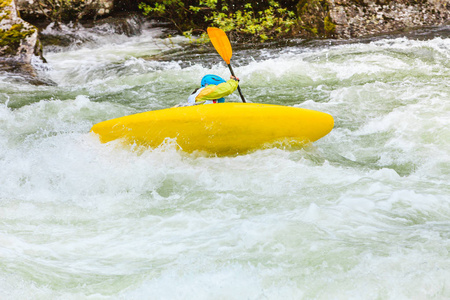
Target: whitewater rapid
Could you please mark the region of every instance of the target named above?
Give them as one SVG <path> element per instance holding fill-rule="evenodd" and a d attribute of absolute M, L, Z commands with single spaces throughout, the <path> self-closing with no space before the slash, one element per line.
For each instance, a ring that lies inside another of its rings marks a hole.
<path fill-rule="evenodd" d="M 249 102 L 295 106 L 322 111 L 334 115 L 335 127 L 329 135 L 302 150 L 266 149 L 239 156 L 217 157 L 182 153 L 169 146 L 156 149 L 124 148 L 116 143 L 103 144 L 88 130 L 97 122 L 134 113 L 170 107 L 184 101 L 198 85 L 202 76 L 211 73 L 228 78 L 228 69 L 213 49 L 190 46 L 183 37 L 161 38 L 159 29 L 145 29 L 141 35 L 132 37 L 83 31 L 89 41 L 67 47 L 46 48 L 47 64 L 39 71 L 57 84 L 50 86 L 35 86 L 10 74 L 0 74 L 0 299 L 446 299 L 450 298 L 450 256 L 450 36 L 444 30 L 426 38 L 391 36 L 342 43 L 293 41 L 285 46 L 255 48 L 235 47 L 233 55 L 234 72 L 240 77 L 242 91 Z M 238 94 L 228 97 L 228 101 L 240 102 Z"/>

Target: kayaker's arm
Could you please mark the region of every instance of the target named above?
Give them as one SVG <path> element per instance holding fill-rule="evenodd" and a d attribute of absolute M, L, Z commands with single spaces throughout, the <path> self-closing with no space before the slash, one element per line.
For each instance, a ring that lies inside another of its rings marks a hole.
<path fill-rule="evenodd" d="M 227 96 L 234 92 L 237 88 L 239 83 L 239 81 L 235 79 L 231 79 L 227 81 L 216 86 L 212 85 L 205 87 L 197 96 L 195 100 L 196 102 L 200 102 L 202 101 L 219 99 L 223 97 Z"/>

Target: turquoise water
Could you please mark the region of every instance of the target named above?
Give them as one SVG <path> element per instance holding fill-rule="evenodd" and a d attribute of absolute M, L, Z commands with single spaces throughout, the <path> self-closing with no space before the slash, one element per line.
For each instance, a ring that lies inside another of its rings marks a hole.
<path fill-rule="evenodd" d="M 266 149 L 235 157 L 209 157 L 179 152 L 170 147 L 154 149 L 125 149 L 114 143 L 102 144 L 89 131 L 92 125 L 103 120 L 139 112 L 170 107 L 186 100 L 204 74 L 214 73 L 227 78 L 230 72 L 212 48 L 198 49 L 185 44 L 183 38 L 161 39 L 158 29 L 150 29 L 135 37 L 95 34 L 86 30 L 89 41 L 64 48 L 46 48 L 47 66 L 38 65 L 42 74 L 55 82 L 55 86 L 33 86 L 18 76 L 0 74 L 0 299 L 445 299 L 450 298 L 450 58 L 450 38 L 441 31 L 431 36 L 386 37 L 348 42 L 315 42 L 295 41 L 282 46 L 261 48 L 235 47 L 233 61 L 235 73 L 241 78 L 241 87 L 247 101 L 295 106 L 331 113 L 335 119 L 335 127 L 329 135 L 302 150 Z M 236 92 L 228 101 L 240 102 Z"/>

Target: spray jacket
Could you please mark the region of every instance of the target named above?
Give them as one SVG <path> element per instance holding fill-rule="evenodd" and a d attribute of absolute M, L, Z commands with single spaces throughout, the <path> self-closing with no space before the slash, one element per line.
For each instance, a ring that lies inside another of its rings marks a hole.
<path fill-rule="evenodd" d="M 209 85 L 205 87 L 199 89 L 189 96 L 188 103 L 192 105 L 195 104 L 206 103 L 204 104 L 211 103 L 221 103 L 225 101 L 224 97 L 229 95 L 234 92 L 237 88 L 239 83 L 236 79 L 231 79 L 225 82 L 215 85 Z"/>

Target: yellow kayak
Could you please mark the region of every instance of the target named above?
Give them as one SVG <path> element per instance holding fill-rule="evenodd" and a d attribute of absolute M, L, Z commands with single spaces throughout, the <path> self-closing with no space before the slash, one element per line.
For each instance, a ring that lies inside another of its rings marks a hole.
<path fill-rule="evenodd" d="M 276 105 L 247 103 L 224 103 L 170 108 L 131 115 L 105 121 L 94 125 L 91 130 L 99 136 L 101 142 L 106 143 L 120 138 L 125 142 L 155 148 L 168 141 L 174 141 L 182 150 L 187 152 L 202 151 L 213 154 L 222 155 L 232 155 L 272 146 L 278 143 L 285 145 L 294 146 L 316 141 L 330 132 L 334 125 L 333 117 L 326 113 L 306 109 Z"/>

